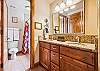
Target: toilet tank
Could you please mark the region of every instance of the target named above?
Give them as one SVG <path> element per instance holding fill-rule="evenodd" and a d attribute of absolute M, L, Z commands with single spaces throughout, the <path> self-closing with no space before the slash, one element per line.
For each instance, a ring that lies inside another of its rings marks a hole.
<path fill-rule="evenodd" d="M 14 48 L 18 48 L 18 41 L 11 41 L 13 42 L 8 42 L 8 49 Z"/>

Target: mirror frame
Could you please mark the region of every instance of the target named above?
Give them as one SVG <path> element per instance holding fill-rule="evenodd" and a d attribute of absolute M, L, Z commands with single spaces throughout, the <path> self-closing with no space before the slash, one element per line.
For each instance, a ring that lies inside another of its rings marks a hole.
<path fill-rule="evenodd" d="M 57 29 L 59 29 L 59 33 L 54 33 L 54 28 L 55 30 L 54 26 L 53 21 L 54 23 L 53 18 L 53 17 L 55 13 L 52 13 L 52 33 L 55 34 L 85 34 L 85 0 L 81 0 L 83 1 L 83 32 L 79 33 L 60 33 L 60 27 Z M 59 18 L 60 18 L 58 15 L 58 25 L 60 25 L 60 21 L 59 23 L 60 20 Z M 59 14 L 59 13 L 58 12 L 58 14 Z"/>

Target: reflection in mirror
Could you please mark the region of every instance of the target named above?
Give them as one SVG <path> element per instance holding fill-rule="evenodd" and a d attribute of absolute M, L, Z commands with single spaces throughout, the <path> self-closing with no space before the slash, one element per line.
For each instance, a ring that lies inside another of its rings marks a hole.
<path fill-rule="evenodd" d="M 53 18 L 52 16 L 52 21 L 53 33 L 55 34 L 59 34 L 74 33 L 84 33 L 84 1 L 83 0 L 79 0 L 77 3 L 73 1 L 76 1 L 74 0 L 73 0 L 72 4 L 68 5 L 67 4 L 66 6 L 67 2 L 66 3 L 65 5 L 65 2 L 64 3 L 60 3 L 60 5 L 57 4 L 56 8 L 55 6 L 55 12 L 52 14 Z"/>

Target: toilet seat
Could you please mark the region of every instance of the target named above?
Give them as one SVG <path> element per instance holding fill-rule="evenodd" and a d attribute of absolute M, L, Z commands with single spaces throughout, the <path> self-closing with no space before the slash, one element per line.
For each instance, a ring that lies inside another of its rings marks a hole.
<path fill-rule="evenodd" d="M 9 53 L 12 54 L 13 53 L 17 53 L 18 52 L 18 48 L 11 48 L 10 50 L 9 48 Z"/>
<path fill-rule="evenodd" d="M 18 52 L 18 48 L 12 48 L 8 50 L 10 51 L 9 52 L 11 55 L 11 59 L 15 59 L 16 57 L 16 53 Z"/>

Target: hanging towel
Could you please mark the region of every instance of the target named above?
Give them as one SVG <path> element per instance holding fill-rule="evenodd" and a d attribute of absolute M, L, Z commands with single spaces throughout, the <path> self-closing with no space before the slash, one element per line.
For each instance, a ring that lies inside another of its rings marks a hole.
<path fill-rule="evenodd" d="M 24 53 L 27 53 L 29 48 L 28 49 L 29 45 L 28 47 L 29 43 L 29 25 L 27 21 L 25 22 L 24 33 Z"/>

